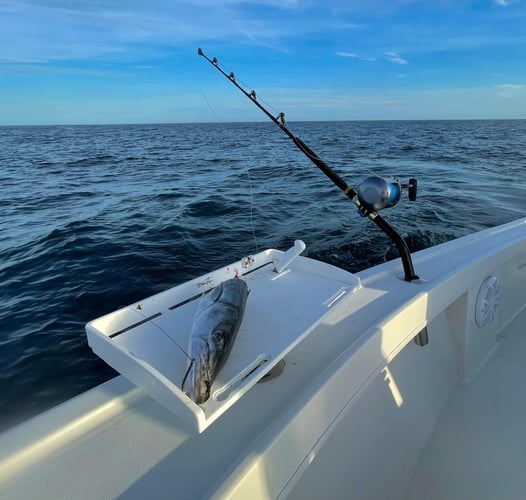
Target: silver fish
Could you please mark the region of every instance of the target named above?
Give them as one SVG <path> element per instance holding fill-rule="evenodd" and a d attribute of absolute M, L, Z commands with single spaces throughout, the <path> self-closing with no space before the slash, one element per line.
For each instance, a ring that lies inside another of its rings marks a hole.
<path fill-rule="evenodd" d="M 212 384 L 227 358 L 241 323 L 249 290 L 246 282 L 238 278 L 234 278 L 223 282 L 203 296 L 197 310 L 196 315 L 190 336 L 190 355 L 192 360 L 183 384 L 183 389 L 192 400 L 198 404 L 206 402 L 209 397 Z"/>

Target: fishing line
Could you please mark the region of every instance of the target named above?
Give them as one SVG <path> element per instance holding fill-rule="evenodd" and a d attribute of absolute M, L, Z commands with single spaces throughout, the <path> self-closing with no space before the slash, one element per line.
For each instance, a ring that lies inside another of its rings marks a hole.
<path fill-rule="evenodd" d="M 181 345 L 158 324 L 153 319 L 149 319 L 142 311 L 142 308 L 139 303 L 134 309 L 141 316 L 146 319 L 158 329 L 177 346 L 188 359 L 193 363 L 194 360 Z"/>
<path fill-rule="evenodd" d="M 219 117 L 218 116 L 214 109 L 207 98 L 201 83 L 200 83 L 199 87 L 200 85 L 201 94 L 209 109 L 214 116 L 214 120 L 215 119 L 217 123 L 220 123 Z"/>
<path fill-rule="evenodd" d="M 188 376 L 192 368 L 195 361 L 195 360 L 196 359 L 192 358 L 190 363 L 186 371 L 181 384 L 181 390 L 184 394 L 184 387 Z"/>
<path fill-rule="evenodd" d="M 253 199 L 253 191 L 252 180 L 250 174 L 249 168 L 245 166 L 246 173 L 248 177 L 249 181 L 250 195 L 250 224 L 254 241 L 256 252 L 257 254 L 259 251 L 256 234 L 255 231 L 253 215 L 253 210 L 254 206 Z"/>
<path fill-rule="evenodd" d="M 186 370 L 181 383 L 181 391 L 184 392 L 184 386 L 195 361 L 195 358 L 191 357 L 181 345 L 172 337 L 168 334 L 169 333 L 152 319 L 148 320 L 179 348 L 183 354 L 187 357 L 190 362 Z M 140 311 L 143 311 L 139 303 L 135 310 L 136 312 L 145 318 L 148 318 Z"/>
<path fill-rule="evenodd" d="M 245 172 L 247 176 L 249 182 L 250 200 L 250 227 L 252 234 L 254 242 L 255 248 L 256 253 L 259 252 L 259 247 L 255 230 L 254 221 L 254 206 L 253 185 L 249 169 L 245 164 L 243 164 Z M 208 107 L 210 111 L 213 115 L 216 123 L 224 129 L 224 125 L 219 116 L 207 98 L 201 83 L 200 84 L 200 88 L 202 96 Z"/>

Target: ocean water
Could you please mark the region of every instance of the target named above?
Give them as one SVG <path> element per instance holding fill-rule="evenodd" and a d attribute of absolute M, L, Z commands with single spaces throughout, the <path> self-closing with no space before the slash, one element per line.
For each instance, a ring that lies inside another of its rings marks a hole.
<path fill-rule="evenodd" d="M 96 126 L 0 127 L 0 333 L 0 431 L 117 375 L 90 351 L 83 326 L 90 320 L 264 248 L 287 248 L 299 237 L 306 242 L 310 256 L 355 272 L 398 256 L 387 237 L 369 220 L 358 216 L 354 205 L 312 165 L 273 123 Z M 306 122 L 288 124 L 289 128 L 354 187 L 369 175 L 398 176 L 402 182 L 416 176 L 419 183 L 418 200 L 412 204 L 405 197 L 396 207 L 381 213 L 405 238 L 413 251 L 526 216 L 526 120 L 500 121 Z"/>

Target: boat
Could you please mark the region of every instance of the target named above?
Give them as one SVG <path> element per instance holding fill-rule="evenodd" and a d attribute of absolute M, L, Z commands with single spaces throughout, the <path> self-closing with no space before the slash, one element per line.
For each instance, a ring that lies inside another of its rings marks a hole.
<path fill-rule="evenodd" d="M 303 256 L 300 242 L 287 253 L 270 249 L 89 323 L 93 347 L 125 373 L 0 435 L 0 473 L 3 499 L 109 498 L 199 498 L 264 499 L 347 498 L 366 499 L 523 498 L 525 457 L 522 444 L 526 398 L 522 389 L 526 356 L 526 217 L 417 252 L 412 255 L 420 280 L 405 281 L 399 259 L 353 274 Z M 252 287 L 237 340 L 209 401 L 198 406 L 153 366 L 171 344 L 158 328 L 169 329 L 169 318 L 193 307 L 192 290 L 210 286 L 234 272 Z M 116 344 L 135 330 L 157 335 L 161 349 L 154 353 L 145 343 Z M 112 338 L 108 337 L 140 312 L 144 322 Z M 269 334 L 257 347 L 247 346 L 242 337 Z M 288 333 L 280 344 L 273 335 L 274 328 Z M 285 365 L 276 371 L 278 357 Z M 249 359 L 247 371 L 240 360 Z"/>
<path fill-rule="evenodd" d="M 377 212 L 395 205 L 406 188 L 411 202 L 416 198 L 416 179 L 403 184 L 396 179 L 368 178 L 354 191 L 287 127 L 281 114 L 274 121 L 310 160 L 334 182 L 362 213 L 390 236 L 402 257 L 354 274 L 305 255 L 306 245 L 299 239 L 288 250 L 268 249 L 238 260 L 89 322 L 86 326 L 87 340 L 94 351 L 121 375 L 9 430 L 0 435 L 0 479 L 2 499 L 233 499 L 352 499 L 367 500 L 466 499 L 523 498 L 526 484 L 522 472 L 526 462 L 522 441 L 525 431 L 526 396 L 523 390 L 526 356 L 526 217 L 410 254 L 404 239 Z M 211 381 L 205 398 L 192 398 L 185 385 L 194 362 L 191 348 L 194 328 L 199 319 L 203 300 L 216 301 L 225 283 L 242 279 L 250 291 L 227 359 Z M 254 92 L 245 94 L 260 107 Z M 238 87 L 234 74 L 224 74 Z M 209 60 L 220 72 L 217 60 Z"/>

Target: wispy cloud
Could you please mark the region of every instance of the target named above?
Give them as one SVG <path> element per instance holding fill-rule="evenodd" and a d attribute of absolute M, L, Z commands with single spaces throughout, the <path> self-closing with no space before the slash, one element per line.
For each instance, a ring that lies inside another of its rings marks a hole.
<path fill-rule="evenodd" d="M 365 56 L 358 54 L 350 52 L 337 52 L 336 55 L 349 58 L 357 59 L 365 61 L 369 61 L 372 62 L 377 60 L 377 58 L 368 56 Z"/>
<path fill-rule="evenodd" d="M 357 53 L 351 52 L 340 51 L 335 54 L 342 57 L 361 60 L 366 61 L 377 61 L 379 58 L 369 56 L 365 56 Z M 396 64 L 404 65 L 408 64 L 408 61 L 395 52 L 385 52 L 384 54 L 385 58 L 389 61 Z"/>
<path fill-rule="evenodd" d="M 116 0 L 0 0 L 0 59 L 12 62 L 34 60 L 50 61 L 67 60 L 111 60 L 139 62 L 172 54 L 179 47 L 189 44 L 205 45 L 209 42 L 234 41 L 238 44 L 266 47 L 283 52 L 291 51 L 291 41 L 296 45 L 310 37 L 329 37 L 331 32 L 338 33 L 361 29 L 364 25 L 333 15 L 332 9 L 320 9 L 319 3 L 296 0 L 176 0 L 160 0 L 150 3 L 133 0 L 125 2 Z"/>
<path fill-rule="evenodd" d="M 109 78 L 127 78 L 131 76 L 129 73 L 106 68 L 88 68 L 72 66 L 66 66 L 54 64 L 15 63 L 2 64 L 0 61 L 0 75 L 44 75 L 48 74 L 59 75 L 66 75 Z M 136 69 L 140 68 L 138 65 Z"/>
<path fill-rule="evenodd" d="M 113 59 L 135 61 L 157 57 L 162 57 L 181 44 L 211 40 L 223 40 L 235 37 L 242 41 L 254 43 L 261 42 L 277 45 L 276 38 L 286 36 L 285 21 L 262 22 L 250 10 L 242 7 L 247 3 L 240 0 L 180 0 L 176 2 L 160 0 L 153 5 L 132 1 L 121 4 L 115 1 L 61 0 L 1 0 L 0 5 L 0 60 L 15 62 L 33 60 L 52 61 L 72 59 Z M 294 12 L 300 5 L 299 0 L 251 0 L 251 4 L 261 8 L 271 8 L 280 12 Z M 306 27 L 295 25 L 293 30 L 307 29 L 317 29 L 314 23 Z"/>
<path fill-rule="evenodd" d="M 500 89 L 507 90 L 518 90 L 526 87 L 525 85 L 517 84 L 512 84 L 506 83 L 508 84 L 503 84 L 495 85 L 495 87 Z"/>
<path fill-rule="evenodd" d="M 504 84 L 493 85 L 498 91 L 497 96 L 501 98 L 513 98 L 519 95 L 525 88 L 526 90 L 526 85 L 506 83 Z"/>
<path fill-rule="evenodd" d="M 135 0 L 122 1 L 114 0 L 0 0 L 0 60 L 16 62 L 99 59 L 137 62 L 173 54 L 174 50 L 184 44 L 197 43 L 205 45 L 209 42 L 234 40 L 241 44 L 262 46 L 285 52 L 309 38 L 331 39 L 331 33 L 351 33 L 358 30 L 365 35 L 356 38 L 356 51 L 340 52 L 339 55 L 369 61 L 386 58 L 394 64 L 408 64 L 408 60 L 397 52 L 382 53 L 382 47 L 387 47 L 384 37 L 405 53 L 442 51 L 446 49 L 474 49 L 497 45 L 514 45 L 526 43 L 526 35 L 518 34 L 492 36 L 467 23 L 462 37 L 451 34 L 460 32 L 443 24 L 431 31 L 427 25 L 415 26 L 408 31 L 406 24 L 385 23 L 386 10 L 380 9 L 381 0 L 361 0 L 345 3 L 335 0 L 314 1 L 286 0 L 161 0 L 150 3 Z M 388 10 L 392 16 L 412 5 L 422 3 L 415 0 L 392 0 Z M 519 4 L 513 0 L 491 0 L 500 7 L 514 7 Z M 376 34 L 370 19 L 376 16 L 381 30 Z M 509 14 L 510 9 L 493 9 L 493 14 Z"/>
<path fill-rule="evenodd" d="M 386 52 L 385 54 L 390 62 L 397 64 L 403 65 L 408 64 L 408 61 L 400 56 L 398 53 L 394 52 Z"/>

